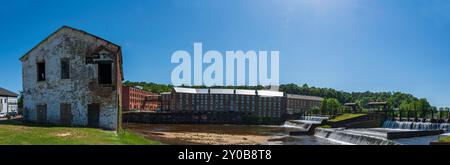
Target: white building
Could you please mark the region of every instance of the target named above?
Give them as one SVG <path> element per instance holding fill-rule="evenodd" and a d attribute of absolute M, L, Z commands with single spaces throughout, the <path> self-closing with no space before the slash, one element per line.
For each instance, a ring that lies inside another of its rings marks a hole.
<path fill-rule="evenodd" d="M 18 112 L 18 101 L 17 96 L 19 96 L 15 93 L 0 87 L 0 113 L 14 112 Z"/>

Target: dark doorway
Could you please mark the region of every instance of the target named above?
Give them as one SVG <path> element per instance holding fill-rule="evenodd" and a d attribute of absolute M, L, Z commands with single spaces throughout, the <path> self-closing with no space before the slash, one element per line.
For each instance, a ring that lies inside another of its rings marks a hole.
<path fill-rule="evenodd" d="M 67 125 L 71 125 L 72 122 L 72 118 L 71 105 L 69 104 L 62 103 L 64 104 L 60 104 L 60 120 L 61 124 Z"/>
<path fill-rule="evenodd" d="M 99 127 L 99 122 L 100 108 L 99 104 L 89 104 L 88 107 L 88 127 L 92 127 L 96 128 Z"/>
<path fill-rule="evenodd" d="M 37 123 L 47 123 L 47 105 L 43 104 L 45 105 L 38 105 L 37 108 L 37 115 L 36 113 L 37 117 L 36 115 L 37 119 Z"/>
<path fill-rule="evenodd" d="M 99 63 L 98 66 L 98 74 L 99 84 L 104 84 L 109 85 L 107 84 L 112 84 L 112 63 Z"/>

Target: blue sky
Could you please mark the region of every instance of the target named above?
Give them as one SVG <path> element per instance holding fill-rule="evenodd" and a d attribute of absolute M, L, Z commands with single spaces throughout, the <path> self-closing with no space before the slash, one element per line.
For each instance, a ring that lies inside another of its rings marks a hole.
<path fill-rule="evenodd" d="M 1 75 L 0 86 L 16 91 L 21 90 L 21 62 L 17 59 L 62 25 L 66 25 L 87 31 L 109 40 L 122 46 L 124 57 L 124 72 L 126 80 L 170 83 L 170 73 L 176 65 L 170 63 L 171 54 L 177 50 L 186 50 L 192 52 L 194 42 L 203 42 L 203 50 L 217 50 L 223 52 L 227 50 L 280 50 L 280 83 L 307 83 L 314 86 L 334 88 L 347 91 L 400 91 L 427 98 L 435 106 L 450 106 L 450 1 L 440 0 L 262 0 L 145 0 L 140 1 L 130 0 L 81 0 L 77 1 L 43 0 L 0 1 L 0 67 Z"/>

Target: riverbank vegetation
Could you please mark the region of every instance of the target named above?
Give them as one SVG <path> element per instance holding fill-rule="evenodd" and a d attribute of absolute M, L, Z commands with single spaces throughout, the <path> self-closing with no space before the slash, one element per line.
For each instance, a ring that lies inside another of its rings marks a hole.
<path fill-rule="evenodd" d="M 126 81 L 122 83 L 124 84 L 122 85 L 127 86 L 139 86 L 143 88 L 145 90 L 150 92 L 157 93 L 170 92 L 172 90 L 173 86 L 171 85 L 162 84 L 143 82 L 138 82 Z"/>
<path fill-rule="evenodd" d="M 402 105 L 403 108 L 414 108 L 410 106 L 414 104 L 416 109 L 432 109 L 432 108 L 426 99 L 420 99 L 410 94 L 398 92 L 372 92 L 368 91 L 364 92 L 350 92 L 340 91 L 335 89 L 329 88 L 325 88 L 311 87 L 306 84 L 299 86 L 295 84 L 285 84 L 280 86 L 280 91 L 292 94 L 309 95 L 313 96 L 317 96 L 325 98 L 333 98 L 337 99 L 341 103 L 356 103 L 360 107 L 364 107 L 370 102 L 387 102 L 388 106 L 392 108 L 398 108 Z"/>
<path fill-rule="evenodd" d="M 329 120 L 329 122 L 338 122 L 350 119 L 359 117 L 367 115 L 365 114 L 352 114 L 348 113 L 350 114 L 344 114 L 337 116 L 334 118 Z"/>
<path fill-rule="evenodd" d="M 332 126 L 330 125 L 322 125 L 317 128 L 332 128 Z"/>
<path fill-rule="evenodd" d="M 49 125 L 45 126 L 30 124 L 26 124 L 19 121 L 2 121 L 0 124 L 0 145 L 155 145 L 162 144 L 161 142 L 150 140 L 140 135 L 131 132 L 127 130 L 123 130 L 116 132 L 112 131 L 108 131 L 92 128 L 65 127 Z"/>
<path fill-rule="evenodd" d="M 446 142 L 450 143 L 450 136 L 448 136 L 446 137 L 441 138 L 440 137 L 439 142 Z"/>
<path fill-rule="evenodd" d="M 342 105 L 346 103 L 355 103 L 358 111 L 358 113 L 366 113 L 370 108 L 368 105 L 369 102 L 386 102 L 389 111 L 396 110 L 393 114 L 389 114 L 394 116 L 409 117 L 415 118 L 415 117 L 435 119 L 441 119 L 450 116 L 450 108 L 446 107 L 437 108 L 437 107 L 430 105 L 426 98 L 418 98 L 410 94 L 399 92 L 346 92 L 337 90 L 330 88 L 325 88 L 311 87 L 306 84 L 299 86 L 295 84 L 285 84 L 280 86 L 280 90 L 287 93 L 323 97 L 325 99 L 321 107 L 317 107 L 313 110 L 314 114 L 329 115 L 333 115 L 352 112 L 350 107 Z"/>

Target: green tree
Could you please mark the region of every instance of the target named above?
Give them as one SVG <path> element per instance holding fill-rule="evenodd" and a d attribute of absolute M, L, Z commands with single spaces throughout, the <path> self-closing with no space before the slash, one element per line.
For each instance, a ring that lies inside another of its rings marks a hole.
<path fill-rule="evenodd" d="M 19 114 L 23 114 L 23 103 L 24 105 L 23 91 L 21 91 L 19 92 L 18 105 L 18 112 Z"/>
<path fill-rule="evenodd" d="M 337 99 L 333 98 L 328 98 L 323 100 L 320 108 L 321 114 L 333 114 L 333 115 L 337 114 L 338 110 L 340 110 L 342 106 L 340 102 Z"/>
<path fill-rule="evenodd" d="M 414 110 L 418 111 L 421 117 L 425 117 L 429 112 L 429 111 L 433 111 L 432 107 L 431 106 L 427 100 L 427 99 L 422 98 L 417 101 L 416 100 L 415 107 L 416 109 Z M 437 109 L 436 110 L 437 112 Z"/>
<path fill-rule="evenodd" d="M 328 107 L 328 99 L 324 99 L 321 104 L 320 110 L 321 114 L 325 114 L 327 112 L 329 108 Z"/>
<path fill-rule="evenodd" d="M 141 82 L 137 82 L 125 81 L 123 84 L 123 85 L 128 86 L 139 86 L 143 87 L 144 90 L 149 91 L 154 93 L 158 93 L 169 92 L 172 90 L 173 86 L 171 85 L 159 84 L 153 83 Z"/>
<path fill-rule="evenodd" d="M 426 109 L 430 109 L 429 103 L 424 99 L 419 99 L 410 94 L 398 92 L 372 92 L 368 91 L 364 92 L 350 92 L 352 93 L 337 90 L 330 88 L 319 88 L 310 86 L 306 84 L 299 86 L 295 84 L 287 84 L 283 85 L 280 85 L 280 91 L 282 91 L 291 94 L 309 95 L 322 97 L 325 98 L 333 98 L 337 99 L 341 103 L 348 103 L 353 102 L 358 104 L 361 109 L 366 107 L 367 103 L 375 101 L 386 101 L 390 109 L 399 109 L 401 104 L 404 104 L 402 108 L 414 111 L 416 110 L 420 113 L 426 113 Z M 409 103 L 409 107 L 404 105 Z M 417 105 L 412 105 L 416 103 L 417 101 Z"/>
<path fill-rule="evenodd" d="M 335 115 L 341 107 L 341 104 L 337 99 L 333 98 L 329 98 L 328 101 L 328 107 L 331 112 L 331 114 Z"/>

